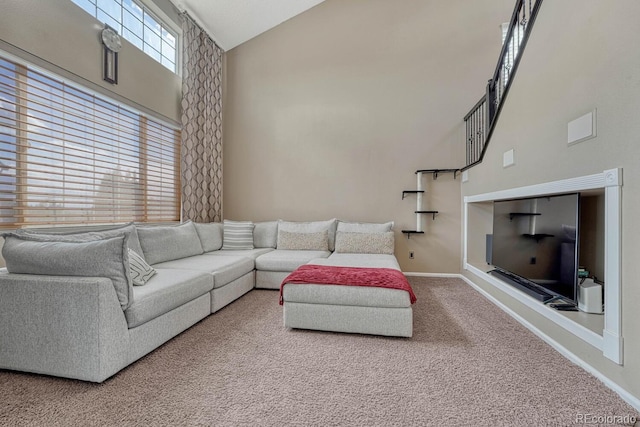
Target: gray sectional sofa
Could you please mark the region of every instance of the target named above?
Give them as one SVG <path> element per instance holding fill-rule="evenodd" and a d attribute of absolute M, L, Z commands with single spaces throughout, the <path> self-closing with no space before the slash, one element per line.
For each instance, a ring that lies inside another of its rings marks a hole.
<path fill-rule="evenodd" d="M 242 225 L 236 236 L 222 223 L 199 224 L 188 222 L 173 226 L 149 226 L 129 224 L 123 227 L 98 232 L 74 234 L 47 234 L 25 231 L 5 234 L 3 253 L 8 269 L 0 269 L 0 368 L 101 382 L 199 321 L 224 307 L 254 288 L 279 289 L 282 280 L 299 266 L 311 262 L 399 268 L 393 252 L 380 255 L 361 255 L 350 253 L 335 253 L 336 230 L 340 228 L 337 220 L 308 223 L 273 221 Z M 131 249 L 140 254 L 155 272 L 143 286 L 133 286 L 129 266 Z M 383 292 L 375 298 L 383 304 L 404 308 L 401 336 L 407 336 L 407 304 L 391 292 Z M 383 230 L 393 243 L 392 223 L 368 225 L 344 223 L 344 230 Z M 292 286 L 285 298 L 293 298 L 285 310 L 296 310 L 296 302 L 303 304 L 311 297 Z M 293 320 L 304 322 L 289 327 L 305 327 L 306 314 L 299 314 Z M 354 251 L 347 240 L 343 246 L 347 252 Z M 389 252 L 389 238 L 385 238 L 385 252 Z M 362 295 L 355 295 L 356 301 L 365 301 Z M 372 333 L 365 329 L 357 332 Z"/>

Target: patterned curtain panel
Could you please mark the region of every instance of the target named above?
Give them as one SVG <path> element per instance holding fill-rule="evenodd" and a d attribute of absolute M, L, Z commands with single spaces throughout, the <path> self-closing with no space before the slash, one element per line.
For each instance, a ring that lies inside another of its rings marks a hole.
<path fill-rule="evenodd" d="M 181 167 L 182 193 L 182 219 L 200 222 L 222 221 L 223 166 L 222 159 L 222 56 L 223 52 L 207 34 L 187 14 L 183 13 L 183 45 L 182 126 Z"/>

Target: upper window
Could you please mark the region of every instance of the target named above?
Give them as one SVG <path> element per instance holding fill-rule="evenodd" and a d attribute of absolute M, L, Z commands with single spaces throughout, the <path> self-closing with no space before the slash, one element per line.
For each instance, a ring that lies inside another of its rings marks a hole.
<path fill-rule="evenodd" d="M 70 0 L 101 21 L 115 29 L 127 40 L 175 73 L 176 69 L 177 38 L 175 33 L 164 23 L 149 11 L 149 9 L 137 0 Z"/>
<path fill-rule="evenodd" d="M 180 130 L 165 122 L 149 117 L 26 65 L 0 56 L 0 229 L 44 225 L 104 223 L 174 221 L 179 220 L 180 195 L 179 176 Z"/>

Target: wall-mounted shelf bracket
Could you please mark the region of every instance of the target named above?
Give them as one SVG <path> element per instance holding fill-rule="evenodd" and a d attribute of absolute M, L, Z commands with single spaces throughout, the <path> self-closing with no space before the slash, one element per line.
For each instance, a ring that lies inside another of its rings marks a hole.
<path fill-rule="evenodd" d="M 402 233 L 407 234 L 407 238 L 410 239 L 411 234 L 424 234 L 424 231 L 410 230 L 402 230 Z"/>
<path fill-rule="evenodd" d="M 404 199 L 405 198 L 407 194 L 420 194 L 424 193 L 424 190 L 406 190 L 402 192 L 402 199 Z"/>
<path fill-rule="evenodd" d="M 454 175 L 454 179 L 456 179 L 457 175 L 457 173 L 461 170 L 459 169 L 450 168 L 448 169 L 426 169 L 418 170 L 417 169 L 416 174 L 421 173 L 432 173 L 434 181 L 435 180 L 436 180 L 439 174 L 442 173 L 453 173 Z"/>
<path fill-rule="evenodd" d="M 438 211 L 428 210 L 418 210 L 413 213 L 420 214 L 432 214 L 433 219 L 434 221 L 437 213 L 438 215 Z"/>

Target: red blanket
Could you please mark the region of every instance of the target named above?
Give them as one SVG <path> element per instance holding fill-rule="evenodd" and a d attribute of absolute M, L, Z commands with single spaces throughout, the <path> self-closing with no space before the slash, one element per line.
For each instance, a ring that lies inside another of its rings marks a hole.
<path fill-rule="evenodd" d="M 411 305 L 416 302 L 416 297 L 408 281 L 402 272 L 394 269 L 382 268 L 340 267 L 334 266 L 312 265 L 303 265 L 294 271 L 285 278 L 280 287 L 280 305 L 283 305 L 283 290 L 285 285 L 289 283 L 294 284 L 324 284 L 333 285 L 366 286 L 404 290 L 409 293 Z"/>

